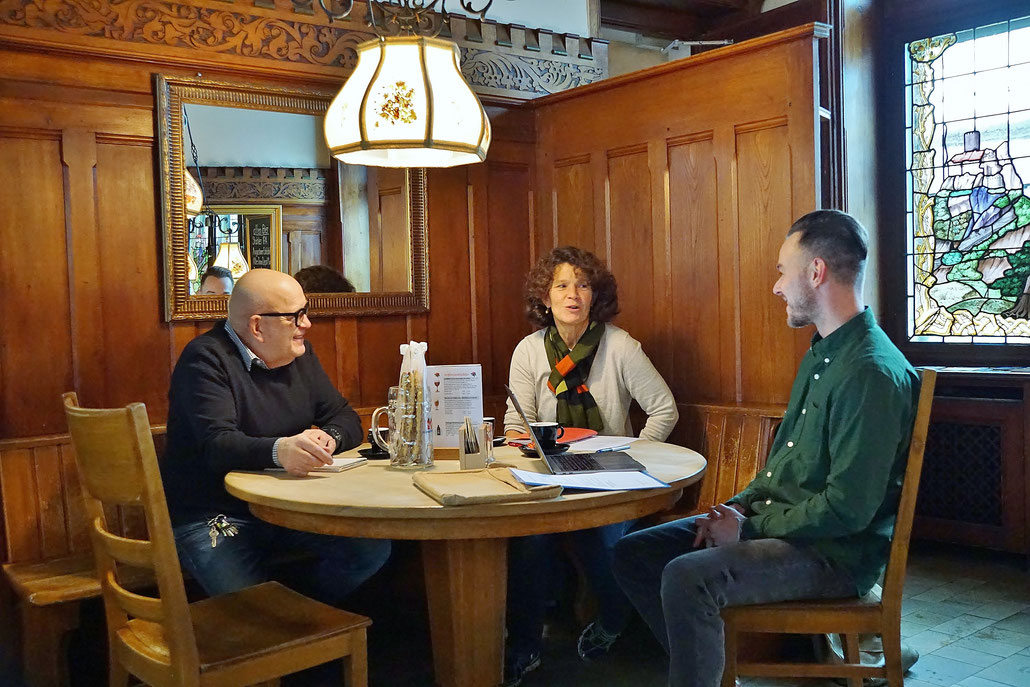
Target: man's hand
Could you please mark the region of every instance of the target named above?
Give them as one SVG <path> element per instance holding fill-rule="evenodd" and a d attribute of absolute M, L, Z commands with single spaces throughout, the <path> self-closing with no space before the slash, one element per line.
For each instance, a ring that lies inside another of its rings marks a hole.
<path fill-rule="evenodd" d="M 745 519 L 742 509 L 737 505 L 718 504 L 710 509 L 709 513 L 697 520 L 697 532 L 693 546 L 698 547 L 703 543 L 707 546 L 721 546 L 739 541 L 742 524 Z"/>
<path fill-rule="evenodd" d="M 312 428 L 295 435 L 283 438 L 279 443 L 277 454 L 280 465 L 289 473 L 296 476 L 306 476 L 309 471 L 323 465 L 328 465 L 332 463 L 332 452 L 335 448 L 336 441 L 323 431 L 319 429 Z"/>

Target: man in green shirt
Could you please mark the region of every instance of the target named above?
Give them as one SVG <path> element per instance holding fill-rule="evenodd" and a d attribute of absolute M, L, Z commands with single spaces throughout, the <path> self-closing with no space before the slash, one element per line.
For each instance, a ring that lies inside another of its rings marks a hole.
<path fill-rule="evenodd" d="M 628 535 L 616 546 L 614 571 L 622 587 L 670 655 L 670 687 L 717 687 L 724 665 L 721 607 L 799 599 L 833 598 L 866 594 L 886 565 L 920 384 L 916 372 L 878 326 L 861 297 L 867 249 L 867 232 L 855 219 L 840 211 L 822 210 L 805 215 L 792 226 L 780 250 L 774 292 L 786 301 L 787 323 L 792 327 L 815 325 L 817 331 L 795 379 L 784 420 L 777 433 L 767 465 L 743 491 L 710 512 Z"/>

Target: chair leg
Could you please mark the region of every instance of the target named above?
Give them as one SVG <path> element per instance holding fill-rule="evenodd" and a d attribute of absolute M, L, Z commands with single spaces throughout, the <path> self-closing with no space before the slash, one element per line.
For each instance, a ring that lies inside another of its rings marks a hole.
<path fill-rule="evenodd" d="M 737 672 L 737 646 L 738 634 L 736 629 L 730 622 L 724 623 L 724 656 L 725 656 L 721 687 L 734 687 L 736 682 Z"/>
<path fill-rule="evenodd" d="M 883 646 L 884 662 L 887 677 L 888 687 L 903 687 L 904 680 L 903 675 L 904 670 L 902 665 L 901 648 L 900 628 L 896 625 L 886 628 L 881 637 Z"/>
<path fill-rule="evenodd" d="M 859 643 L 859 635 L 854 634 L 842 634 L 842 641 L 844 652 L 845 664 L 859 665 L 861 662 L 861 657 Z M 848 678 L 848 687 L 863 687 L 863 681 L 861 677 Z"/>
<path fill-rule="evenodd" d="M 353 631 L 351 653 L 342 658 L 344 683 L 347 687 L 367 687 L 368 678 L 367 669 L 366 629 L 361 629 Z"/>
<path fill-rule="evenodd" d="M 129 673 L 120 662 L 117 657 L 114 645 L 108 647 L 109 658 L 108 662 L 109 680 L 109 687 L 128 687 L 129 679 Z"/>

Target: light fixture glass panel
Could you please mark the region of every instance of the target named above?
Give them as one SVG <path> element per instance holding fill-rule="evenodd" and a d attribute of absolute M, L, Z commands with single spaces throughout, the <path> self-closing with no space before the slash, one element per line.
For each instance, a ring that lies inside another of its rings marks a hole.
<path fill-rule="evenodd" d="M 358 46 L 358 64 L 328 108 L 325 118 L 324 128 L 327 145 L 333 155 L 337 156 L 337 150 L 346 146 L 360 144 L 359 113 L 362 100 L 379 64 L 381 50 L 379 41 L 368 41 Z"/>
<path fill-rule="evenodd" d="M 184 196 L 187 216 L 191 217 L 200 213 L 203 205 L 203 195 L 202 190 L 198 182 L 188 170 L 183 169 L 184 189 Z"/>
<path fill-rule="evenodd" d="M 457 57 L 457 50 L 453 43 L 445 42 L 427 43 L 425 50 L 427 71 L 432 85 L 434 111 L 439 114 L 433 120 L 433 140 L 438 141 L 449 141 L 466 143 L 473 146 L 478 145 L 483 129 L 483 110 L 478 100 L 460 73 Z M 439 116 L 446 112 L 446 116 Z"/>
<path fill-rule="evenodd" d="M 224 267 L 230 270 L 234 281 L 238 280 L 242 276 L 250 270 L 249 266 L 241 250 L 240 244 L 236 242 L 224 242 L 220 244 L 219 250 L 213 265 Z"/>
<path fill-rule="evenodd" d="M 427 138 L 428 116 L 428 103 L 422 62 L 418 43 L 401 43 L 386 40 L 381 66 L 371 85 L 364 113 L 366 135 L 369 142 L 394 141 L 423 141 Z"/>

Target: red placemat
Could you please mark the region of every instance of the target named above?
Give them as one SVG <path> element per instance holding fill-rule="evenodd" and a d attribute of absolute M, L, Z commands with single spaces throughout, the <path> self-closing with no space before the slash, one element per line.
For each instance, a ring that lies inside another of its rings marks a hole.
<path fill-rule="evenodd" d="M 564 434 L 557 440 L 562 443 L 569 443 L 592 437 L 598 434 L 596 430 L 572 427 L 566 428 Z M 530 439 L 529 434 L 523 433 L 514 438 L 519 439 Z"/>

